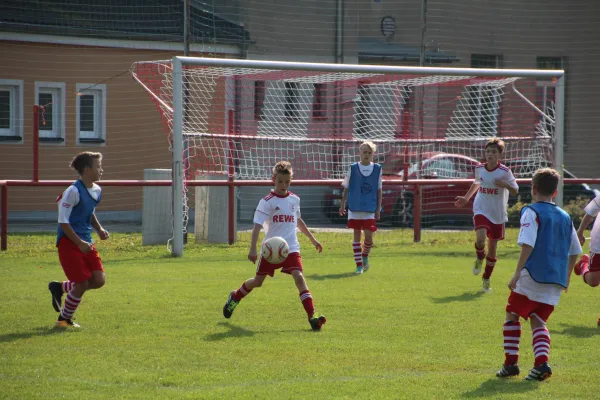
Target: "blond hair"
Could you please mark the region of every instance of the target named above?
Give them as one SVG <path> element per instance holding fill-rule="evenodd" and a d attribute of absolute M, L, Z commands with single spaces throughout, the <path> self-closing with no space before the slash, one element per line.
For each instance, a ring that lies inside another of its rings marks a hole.
<path fill-rule="evenodd" d="M 503 152 L 505 148 L 505 143 L 500 139 L 496 137 L 492 137 L 494 138 L 490 138 L 486 144 L 484 149 L 487 149 L 488 147 L 495 146 L 498 150 L 499 153 L 503 153 Z"/>
<path fill-rule="evenodd" d="M 273 178 L 278 174 L 290 175 L 291 177 L 293 174 L 293 172 L 291 164 L 289 161 L 280 161 L 273 167 L 272 174 Z"/>
<path fill-rule="evenodd" d="M 376 146 L 373 142 L 369 141 L 365 141 L 359 146 L 359 150 L 366 146 L 369 147 L 372 152 L 375 152 L 376 150 Z"/>

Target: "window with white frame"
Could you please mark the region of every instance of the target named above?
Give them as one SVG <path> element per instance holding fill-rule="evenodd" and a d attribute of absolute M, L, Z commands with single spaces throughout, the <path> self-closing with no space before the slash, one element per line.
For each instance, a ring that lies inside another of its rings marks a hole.
<path fill-rule="evenodd" d="M 76 106 L 76 130 L 78 143 L 93 143 L 102 144 L 106 142 L 106 84 L 76 84 L 77 95 Z"/>
<path fill-rule="evenodd" d="M 41 107 L 38 114 L 39 130 L 39 138 L 40 142 L 57 143 L 65 143 L 65 97 L 66 87 L 65 83 L 55 82 L 35 82 L 35 97 L 37 100 L 36 104 Z"/>
<path fill-rule="evenodd" d="M 23 137 L 23 80 L 17 80 L 0 79 L 0 142 L 21 142 Z"/>

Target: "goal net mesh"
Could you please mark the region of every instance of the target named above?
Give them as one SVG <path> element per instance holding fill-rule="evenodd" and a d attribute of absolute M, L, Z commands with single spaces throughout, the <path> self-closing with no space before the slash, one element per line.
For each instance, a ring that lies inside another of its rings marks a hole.
<path fill-rule="evenodd" d="M 293 165 L 295 179 L 342 179 L 352 162 L 358 161 L 358 145 L 364 141 L 373 141 L 377 146 L 376 161 L 383 165 L 385 175 L 408 175 L 408 179 L 419 178 L 467 179 L 473 176 L 473 164 L 482 160 L 484 143 L 493 136 L 502 138 L 506 145 L 502 161 L 512 168 L 516 177 L 528 177 L 541 166 L 553 166 L 554 94 L 551 81 L 542 82 L 531 78 L 470 76 L 355 73 L 260 69 L 183 65 L 183 90 L 184 102 L 183 125 L 185 179 L 214 175 L 231 176 L 237 180 L 253 179 L 270 180 L 273 165 L 280 160 L 289 160 Z M 135 62 L 131 72 L 150 94 L 160 111 L 167 134 L 171 135 L 173 120 L 173 73 L 171 61 Z M 436 204 L 435 192 L 423 194 L 423 201 Z M 546 113 L 547 118 L 521 98 L 528 99 Z M 425 218 L 429 209 L 422 207 Z"/>

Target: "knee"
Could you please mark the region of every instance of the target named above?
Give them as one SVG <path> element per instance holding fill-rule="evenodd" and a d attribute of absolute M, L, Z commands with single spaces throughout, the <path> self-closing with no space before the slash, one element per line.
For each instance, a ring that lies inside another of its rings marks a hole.
<path fill-rule="evenodd" d="M 264 279 L 256 279 L 255 277 L 253 284 L 254 288 L 257 288 L 262 286 L 264 281 Z"/>

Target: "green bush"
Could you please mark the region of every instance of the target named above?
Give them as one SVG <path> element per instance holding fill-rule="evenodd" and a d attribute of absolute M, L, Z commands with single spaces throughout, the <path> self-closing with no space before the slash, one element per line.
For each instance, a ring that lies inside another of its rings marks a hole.
<path fill-rule="evenodd" d="M 581 197 L 576 198 L 562 207 L 570 215 L 576 230 L 585 214 L 584 208 L 589 203 L 589 199 Z M 518 227 L 520 224 L 520 216 L 522 208 L 528 205 L 528 203 L 523 203 L 519 201 L 507 209 L 508 219 L 507 226 L 514 227 Z"/>

